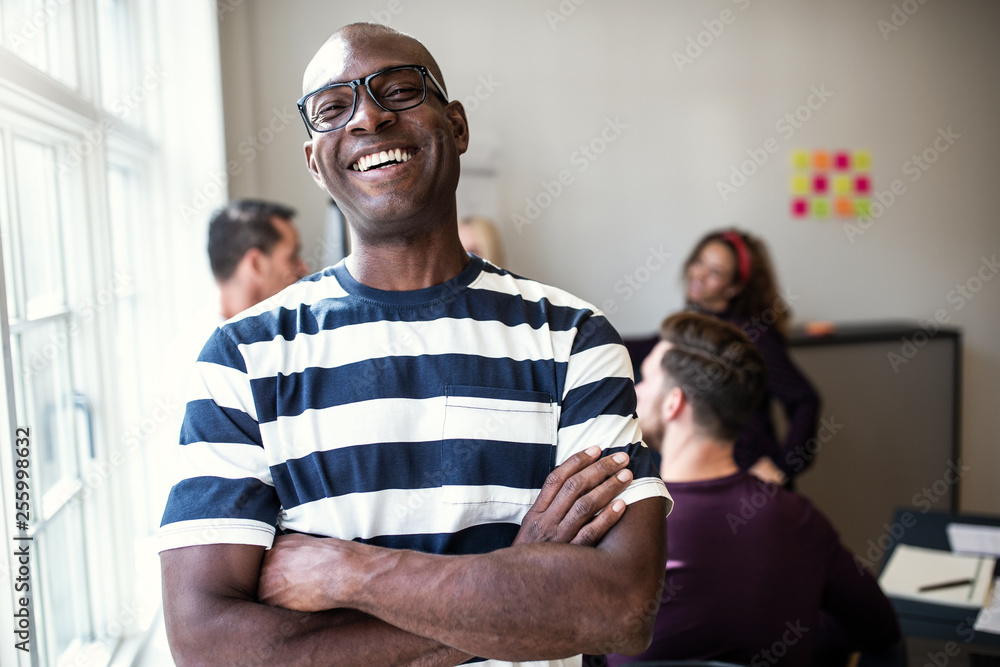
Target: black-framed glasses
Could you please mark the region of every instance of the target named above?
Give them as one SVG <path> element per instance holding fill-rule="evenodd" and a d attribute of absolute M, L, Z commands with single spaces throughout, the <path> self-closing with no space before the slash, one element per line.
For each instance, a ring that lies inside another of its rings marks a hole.
<path fill-rule="evenodd" d="M 387 111 L 395 112 L 407 110 L 420 105 L 426 98 L 427 90 L 426 79 L 429 78 L 444 101 L 448 101 L 444 88 L 427 68 L 421 65 L 402 65 L 388 68 L 349 82 L 327 85 L 307 94 L 298 101 L 297 105 L 310 137 L 314 131 L 320 133 L 333 131 L 347 125 L 356 111 L 358 98 L 358 88 L 364 86 L 378 106 Z"/>

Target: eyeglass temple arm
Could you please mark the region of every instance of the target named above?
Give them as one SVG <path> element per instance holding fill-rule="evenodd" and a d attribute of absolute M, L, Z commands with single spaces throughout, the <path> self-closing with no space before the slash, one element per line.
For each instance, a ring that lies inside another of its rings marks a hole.
<path fill-rule="evenodd" d="M 428 68 L 424 67 L 422 69 L 430 79 L 434 85 L 438 92 L 446 103 L 450 101 L 443 85 L 440 84 L 431 71 Z"/>

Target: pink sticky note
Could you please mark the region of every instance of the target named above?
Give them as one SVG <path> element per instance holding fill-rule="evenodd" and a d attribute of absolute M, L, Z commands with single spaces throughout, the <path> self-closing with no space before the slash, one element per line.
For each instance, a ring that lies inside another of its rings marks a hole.
<path fill-rule="evenodd" d="M 791 206 L 791 212 L 794 217 L 806 217 L 808 210 L 808 203 L 806 199 L 800 198 L 792 199 Z"/>

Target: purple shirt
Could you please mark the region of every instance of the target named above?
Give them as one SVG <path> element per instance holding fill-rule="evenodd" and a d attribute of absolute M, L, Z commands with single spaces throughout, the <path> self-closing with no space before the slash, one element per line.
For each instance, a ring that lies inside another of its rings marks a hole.
<path fill-rule="evenodd" d="M 742 472 L 709 481 L 667 484 L 676 504 L 667 522 L 668 550 L 663 599 L 655 621 L 654 637 L 650 648 L 638 657 L 608 655 L 608 665 L 615 666 L 641 660 L 686 659 L 717 659 L 760 665 L 810 665 L 815 648 L 821 642 L 820 609 L 828 615 L 823 624 L 832 622 L 837 636 L 847 641 L 849 650 L 875 650 L 889 647 L 899 640 L 899 628 L 893 609 L 870 573 L 856 565 L 828 520 L 803 497 Z"/>

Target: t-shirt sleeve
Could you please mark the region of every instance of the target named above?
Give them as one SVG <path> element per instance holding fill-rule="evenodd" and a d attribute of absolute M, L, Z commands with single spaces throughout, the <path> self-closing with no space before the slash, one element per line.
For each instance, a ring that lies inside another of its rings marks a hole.
<path fill-rule="evenodd" d="M 650 451 L 642 441 L 636 413 L 636 397 L 630 359 L 619 335 L 603 315 L 596 313 L 586 318 L 579 324 L 568 362 L 564 393 L 562 397 L 558 431 L 557 466 L 574 454 L 594 445 L 601 446 L 604 457 L 624 450 L 630 457 L 628 468 L 633 472 L 633 482 L 618 496 L 630 504 L 643 499 L 660 496 L 667 499 L 667 514 L 672 509 L 673 501 L 651 460 Z"/>
<path fill-rule="evenodd" d="M 194 371 L 179 440 L 178 481 L 170 491 L 161 523 L 158 547 L 160 551 L 199 544 L 244 544 L 271 547 L 280 506 L 267 463 L 245 361 L 238 347 L 223 327 L 216 330 L 201 352 Z"/>

